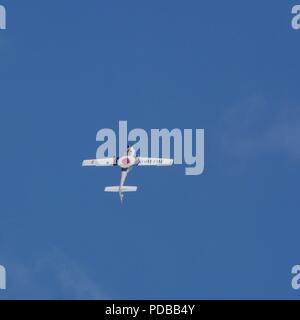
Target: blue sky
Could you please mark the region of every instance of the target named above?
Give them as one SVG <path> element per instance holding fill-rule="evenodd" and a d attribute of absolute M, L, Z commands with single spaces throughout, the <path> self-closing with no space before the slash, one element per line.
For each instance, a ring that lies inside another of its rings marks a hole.
<path fill-rule="evenodd" d="M 0 31 L 0 136 L 1 142 L 0 263 L 7 269 L 7 291 L 0 291 L 0 299 L 167 299 L 299 299 L 300 293 L 291 288 L 291 267 L 300 263 L 299 246 L 299 205 L 300 151 L 299 68 L 300 32 L 291 28 L 291 8 L 297 1 L 157 1 L 57 1 L 1 1 L 7 10 L 7 31 Z M 117 168 L 81 168 L 81 160 L 93 157 L 99 144 L 94 138 L 100 128 L 117 128 L 119 120 L 127 120 L 129 129 L 138 128 L 205 128 L 205 170 L 201 176 L 184 176 L 184 165 L 165 168 L 137 168 L 128 175 L 128 185 L 139 185 L 138 193 L 127 195 L 122 207 L 116 195 L 103 193 L 104 186 L 117 184 L 120 173 Z"/>

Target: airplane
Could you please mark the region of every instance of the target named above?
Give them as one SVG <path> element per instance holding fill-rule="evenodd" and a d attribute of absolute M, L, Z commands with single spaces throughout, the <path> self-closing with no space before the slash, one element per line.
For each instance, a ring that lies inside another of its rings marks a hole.
<path fill-rule="evenodd" d="M 119 166 L 121 169 L 121 177 L 119 186 L 109 186 L 105 187 L 104 192 L 118 192 L 120 198 L 121 204 L 123 201 L 123 193 L 128 192 L 133 192 L 137 191 L 137 186 L 124 186 L 125 180 L 129 172 L 136 166 L 169 166 L 173 165 L 173 159 L 162 158 L 158 158 L 140 157 L 136 156 L 136 150 L 132 147 L 128 146 L 125 154 L 121 157 L 112 157 L 102 158 L 87 160 L 83 160 L 82 166 Z"/>

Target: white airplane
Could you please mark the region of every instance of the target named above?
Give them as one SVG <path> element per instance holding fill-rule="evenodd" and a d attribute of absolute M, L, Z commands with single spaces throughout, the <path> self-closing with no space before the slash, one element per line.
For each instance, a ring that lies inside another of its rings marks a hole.
<path fill-rule="evenodd" d="M 119 186 L 113 186 L 105 187 L 104 192 L 118 192 L 122 203 L 124 195 L 122 194 L 125 192 L 133 192 L 137 191 L 137 186 L 124 186 L 125 179 L 134 166 L 171 166 L 173 163 L 173 159 L 160 158 L 138 157 L 136 156 L 136 152 L 134 148 L 128 146 L 127 150 L 122 157 L 101 158 L 88 160 L 84 160 L 82 163 L 82 166 L 119 166 L 121 169 L 121 178 Z"/>

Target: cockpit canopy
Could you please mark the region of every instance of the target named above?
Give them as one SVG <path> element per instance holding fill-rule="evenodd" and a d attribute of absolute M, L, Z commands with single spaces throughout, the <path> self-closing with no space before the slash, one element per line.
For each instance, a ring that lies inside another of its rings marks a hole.
<path fill-rule="evenodd" d="M 129 156 L 133 156 L 134 157 L 136 153 L 135 149 L 132 147 L 128 146 L 127 151 L 127 155 Z"/>

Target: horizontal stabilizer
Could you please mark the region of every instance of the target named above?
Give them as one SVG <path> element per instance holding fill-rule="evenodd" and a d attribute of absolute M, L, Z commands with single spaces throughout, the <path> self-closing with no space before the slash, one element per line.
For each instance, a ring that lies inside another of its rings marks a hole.
<path fill-rule="evenodd" d="M 108 187 L 105 187 L 104 191 L 107 192 L 133 192 L 137 191 L 137 186 L 122 186 L 120 189 L 120 186 L 112 186 Z"/>

